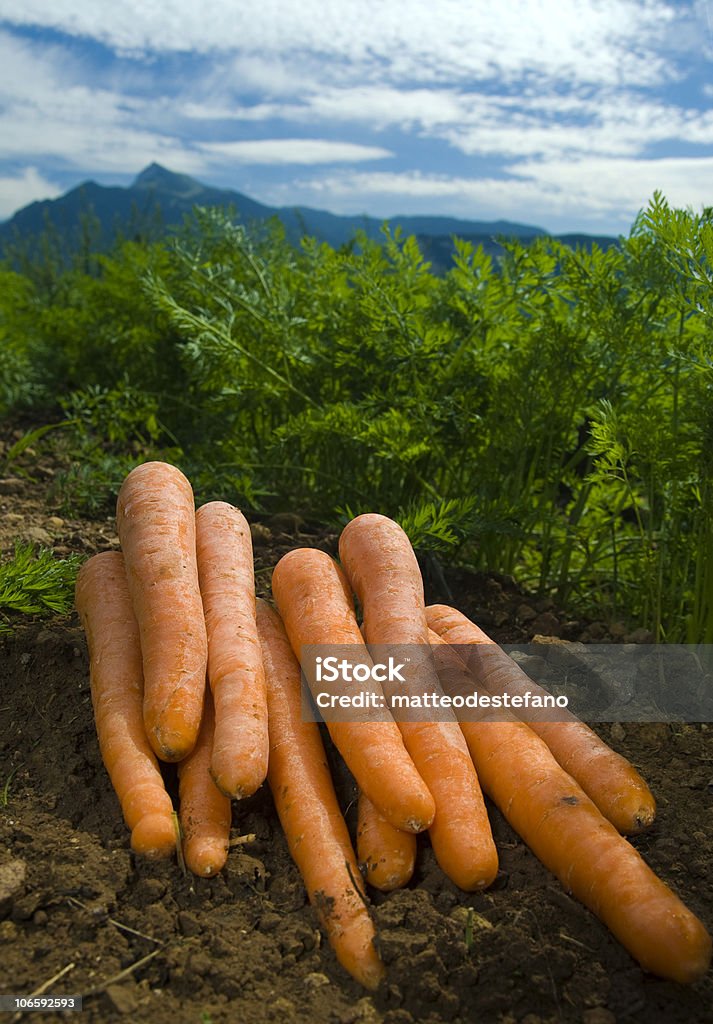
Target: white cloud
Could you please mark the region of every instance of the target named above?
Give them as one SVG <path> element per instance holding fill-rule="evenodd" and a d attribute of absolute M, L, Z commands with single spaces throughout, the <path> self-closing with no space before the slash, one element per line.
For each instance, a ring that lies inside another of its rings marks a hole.
<path fill-rule="evenodd" d="M 551 158 L 562 156 L 579 157 L 605 155 L 620 156 L 644 154 L 647 148 L 658 143 L 676 141 L 713 146 L 713 111 L 686 110 L 668 103 L 627 91 L 607 90 L 600 91 L 595 98 L 560 97 L 555 94 L 531 100 L 508 97 L 475 97 L 471 104 L 464 97 L 462 118 L 434 127 L 433 132 L 466 154 L 494 154 L 507 157 L 530 155 Z"/>
<path fill-rule="evenodd" d="M 0 221 L 8 218 L 18 209 L 36 200 L 47 199 L 52 199 L 58 196 L 62 190 L 48 180 L 34 167 L 25 167 L 21 173 L 15 176 L 0 177 Z"/>
<path fill-rule="evenodd" d="M 34 48 L 26 44 L 19 45 L 10 35 L 0 32 L 0 132 L 3 158 L 37 163 L 45 159 L 84 170 L 131 173 L 152 160 L 162 160 L 186 172 L 199 171 L 206 163 L 171 132 L 152 127 L 152 121 L 161 122 L 160 102 L 90 85 L 82 80 L 82 69 L 76 66 L 61 47 Z"/>
<path fill-rule="evenodd" d="M 394 155 L 388 150 L 383 148 L 322 139 L 276 138 L 274 139 L 246 140 L 201 144 L 200 149 L 204 152 L 220 156 L 232 162 L 251 164 L 296 164 L 305 165 L 344 162 L 357 162 L 381 159 Z"/>
<path fill-rule="evenodd" d="M 511 80 L 525 71 L 580 81 L 650 83 L 672 73 L 657 47 L 675 14 L 675 7 L 663 0 L 598 0 L 514 0 L 506 5 L 484 0 L 362 0 L 358 5 L 349 0 L 304 0 L 300 5 L 288 0 L 206 0 L 199 5 L 190 0 L 127 0 L 120 4 L 98 4 L 93 0 L 23 0 L 8 19 L 13 24 L 51 27 L 74 35 L 90 37 L 124 52 L 237 51 L 262 63 L 264 69 L 289 54 L 292 81 L 295 64 L 320 58 L 323 76 L 355 75 L 360 80 L 368 69 L 384 80 L 438 82 L 490 77 Z"/>
<path fill-rule="evenodd" d="M 532 156 L 545 157 L 597 155 L 628 156 L 644 154 L 651 145 L 674 141 L 713 146 L 713 111 L 682 108 L 639 92 L 606 88 L 565 93 L 545 89 L 536 95 L 508 92 L 500 95 L 454 88 L 433 89 L 398 89 L 388 84 L 350 87 L 329 88 L 303 96 L 300 103 L 272 104 L 264 114 L 295 123 L 358 125 L 382 132 L 392 129 L 415 132 L 423 139 L 443 140 L 466 155 L 513 157 Z M 251 113 L 238 110 L 235 118 L 249 119 Z"/>
<path fill-rule="evenodd" d="M 307 121 L 335 121 L 368 125 L 379 130 L 394 127 L 405 129 L 416 127 L 425 130 L 448 124 L 459 124 L 467 116 L 470 103 L 469 96 L 456 89 L 397 88 L 389 85 L 358 85 L 317 89 L 303 97 L 301 105 L 284 109 L 292 118 Z M 483 104 L 487 103 L 487 96 L 477 96 Z"/>
<path fill-rule="evenodd" d="M 394 173 L 380 171 L 332 174 L 299 182 L 300 201 L 327 202 L 334 211 L 354 213 L 364 209 L 384 217 L 437 210 L 466 219 L 514 219 L 532 223 L 533 217 L 544 220 L 544 228 L 567 222 L 580 224 L 583 229 L 627 232 L 636 215 L 659 189 L 673 206 L 699 208 L 710 203 L 710 182 L 713 178 L 712 158 L 643 160 L 605 158 L 577 161 L 525 161 L 507 166 L 508 176 L 475 178 L 425 174 L 416 172 Z"/>
<path fill-rule="evenodd" d="M 274 118 L 283 116 L 285 109 L 277 104 L 258 103 L 249 106 L 239 102 L 231 103 L 227 98 L 220 96 L 216 98 L 210 98 L 197 100 L 179 101 L 175 108 L 178 114 L 189 119 L 206 122 L 215 121 L 239 121 L 252 122 L 267 121 Z"/>
<path fill-rule="evenodd" d="M 579 202 L 594 215 L 598 212 L 610 215 L 619 210 L 631 210 L 634 214 L 659 189 L 673 206 L 700 208 L 711 203 L 711 182 L 713 178 L 713 157 L 691 158 L 678 157 L 655 159 L 616 159 L 596 158 L 591 160 L 569 161 L 526 162 L 510 166 L 509 171 L 524 181 L 533 183 L 542 190 L 562 196 L 571 196 L 573 203 Z"/>

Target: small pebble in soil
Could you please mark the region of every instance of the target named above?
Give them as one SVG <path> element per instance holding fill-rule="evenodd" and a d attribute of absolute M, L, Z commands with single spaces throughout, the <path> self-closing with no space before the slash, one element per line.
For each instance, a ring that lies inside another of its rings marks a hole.
<path fill-rule="evenodd" d="M 45 546 L 50 546 L 52 542 L 52 537 L 50 533 L 42 527 L 36 526 L 28 526 L 24 532 L 26 539 Z"/>
<path fill-rule="evenodd" d="M 5 920 L 0 923 L 0 943 L 6 943 L 14 941 L 18 936 L 19 930 L 16 924 L 10 920 Z"/>
<path fill-rule="evenodd" d="M 23 891 L 26 879 L 27 867 L 24 860 L 17 858 L 0 865 L 0 917 L 6 916 L 12 909 L 14 900 L 20 897 Z"/>
<path fill-rule="evenodd" d="M 585 643 L 601 641 L 607 639 L 609 635 L 607 625 L 602 622 L 593 622 L 584 629 L 579 638 L 580 642 Z"/>
<path fill-rule="evenodd" d="M 290 935 L 280 942 L 280 950 L 283 955 L 283 960 L 290 956 L 297 958 L 304 950 L 302 941 L 294 935 Z"/>
<path fill-rule="evenodd" d="M 626 625 L 620 622 L 615 622 L 609 625 L 609 633 L 612 638 L 616 640 L 620 639 L 627 635 L 629 631 Z"/>
<path fill-rule="evenodd" d="M 318 972 L 311 972 L 305 976 L 303 983 L 306 988 L 315 989 L 330 985 L 330 980 L 325 974 Z"/>
<path fill-rule="evenodd" d="M 146 903 L 151 904 L 161 899 L 166 891 L 166 884 L 159 879 L 153 878 L 143 878 L 138 881 L 134 890 L 137 900 L 141 903 Z"/>
<path fill-rule="evenodd" d="M 177 916 L 178 927 L 182 935 L 189 937 L 196 936 L 201 932 L 202 928 L 200 923 L 194 915 L 186 911 L 180 911 Z"/>
<path fill-rule="evenodd" d="M 135 1011 L 137 1004 L 137 999 L 133 982 L 109 985 L 106 989 L 105 992 L 106 997 L 112 1008 L 122 1015 L 127 1015 Z"/>
<path fill-rule="evenodd" d="M 28 921 L 32 918 L 42 899 L 42 894 L 36 890 L 19 897 L 14 900 L 12 908 L 12 918 L 16 921 Z"/>
<path fill-rule="evenodd" d="M 339 1024 L 373 1024 L 381 1020 L 381 1016 L 375 1008 L 371 998 L 367 996 L 360 999 L 354 1005 L 335 1015 L 335 1019 L 339 1021 Z"/>
<path fill-rule="evenodd" d="M 638 628 L 624 636 L 624 643 L 643 644 L 653 644 L 655 640 L 654 635 L 652 632 L 644 628 Z"/>
<path fill-rule="evenodd" d="M 523 603 L 516 608 L 516 616 L 519 622 L 524 623 L 530 622 L 537 617 L 537 613 L 530 605 Z"/>
<path fill-rule="evenodd" d="M 530 624 L 530 628 L 536 633 L 551 636 L 560 636 L 562 631 L 562 625 L 558 617 L 550 611 L 545 611 L 537 616 Z"/>
<path fill-rule="evenodd" d="M 281 916 L 276 913 L 266 912 L 260 916 L 258 928 L 261 932 L 268 933 L 275 930 L 280 924 L 282 920 Z"/>
<path fill-rule="evenodd" d="M 616 1016 L 610 1011 L 603 1007 L 595 1007 L 584 1011 L 582 1018 L 582 1024 L 616 1024 Z"/>
<path fill-rule="evenodd" d="M 383 1018 L 384 1024 L 413 1024 L 413 1017 L 408 1011 L 398 1008 L 387 1012 Z"/>
<path fill-rule="evenodd" d="M 649 723 L 643 723 L 638 727 L 636 735 L 638 742 L 651 749 L 659 749 L 666 743 L 670 736 L 670 728 L 668 724 L 663 722 L 653 722 Z"/>

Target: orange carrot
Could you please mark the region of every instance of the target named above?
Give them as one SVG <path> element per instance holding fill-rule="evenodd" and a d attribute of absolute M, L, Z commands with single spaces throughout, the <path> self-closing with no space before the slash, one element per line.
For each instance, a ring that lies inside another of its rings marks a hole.
<path fill-rule="evenodd" d="M 647 864 L 556 761 L 544 742 L 524 723 L 515 719 L 505 722 L 462 722 L 462 728 L 486 791 L 538 858 L 557 876 L 566 889 L 597 914 L 644 969 L 679 982 L 694 982 L 707 971 L 711 957 L 711 939 L 704 926 Z"/>
<path fill-rule="evenodd" d="M 210 768 L 215 723 L 213 704 L 210 692 L 206 692 L 202 722 L 197 742 L 190 754 L 178 764 L 179 792 L 179 814 L 183 840 L 183 852 L 186 865 L 194 874 L 204 877 L 215 875 L 223 868 L 228 855 L 231 818 L 231 800 L 219 790 L 211 777 Z"/>
<path fill-rule="evenodd" d="M 304 880 L 310 901 L 341 965 L 367 989 L 376 989 L 385 973 L 375 946 L 375 928 L 366 903 L 363 885 L 345 822 L 338 805 L 317 724 L 302 720 L 301 671 L 279 617 L 265 602 L 257 600 L 257 619 L 267 683 L 270 742 L 268 781 L 291 854 Z"/>
<path fill-rule="evenodd" d="M 160 462 L 147 462 L 133 469 L 124 480 L 117 500 L 117 527 L 125 560 L 129 589 L 140 632 L 144 674 L 144 721 L 149 741 L 158 756 L 167 761 L 178 761 L 187 755 L 195 744 L 200 724 L 205 687 L 207 648 L 206 632 L 196 564 L 194 499 L 190 483 L 176 467 Z"/>
<path fill-rule="evenodd" d="M 498 858 L 478 778 L 461 731 L 454 715 L 442 710 L 439 722 L 399 721 L 405 745 L 435 800 L 436 814 L 429 833 L 435 856 L 442 869 L 455 884 L 466 890 L 475 890 L 491 884 L 497 872 Z M 421 573 L 408 537 L 394 521 L 378 514 L 364 514 L 351 521 L 342 532 L 339 544 L 340 557 L 350 583 L 362 606 L 364 635 L 369 645 L 409 644 L 413 662 L 419 661 L 420 684 L 429 692 L 440 693 L 440 687 L 430 652 Z M 384 684 L 387 697 L 393 697 Z"/>
<path fill-rule="evenodd" d="M 358 860 L 368 884 L 381 891 L 387 892 L 405 886 L 412 877 L 416 861 L 417 841 L 413 833 L 394 828 L 375 807 L 364 793 L 360 791 L 358 800 L 357 851 Z"/>
<path fill-rule="evenodd" d="M 638 853 L 603 815 L 575 781 L 560 766 L 543 740 L 506 709 L 478 710 L 478 720 L 462 718 L 461 726 L 484 788 L 519 835 L 548 869 L 556 875 L 565 888 L 596 914 L 646 970 L 680 982 L 694 982 L 706 972 L 711 956 L 711 939 L 702 923 L 647 865 Z M 478 693 L 475 679 L 452 647 L 437 636 L 439 669 L 446 671 L 458 692 Z M 457 679 L 459 670 L 465 678 Z"/>
<path fill-rule="evenodd" d="M 303 645 L 322 645 L 347 656 L 350 664 L 372 665 L 356 620 L 351 592 L 340 568 L 328 554 L 316 548 L 297 548 L 279 559 L 272 576 L 272 590 L 294 652 L 299 659 Z M 360 709 L 358 721 L 326 721 L 327 727 L 334 742 L 359 785 L 384 816 L 397 828 L 417 832 L 431 825 L 435 810 L 433 799 L 405 747 L 400 730 L 387 711 L 380 709 Z M 377 682 L 369 687 L 377 697 L 384 697 Z M 307 674 L 314 693 L 320 686 Z M 357 683 L 355 690 L 365 689 Z"/>
<path fill-rule="evenodd" d="M 516 716 L 523 719 L 546 743 L 559 763 L 574 778 L 607 818 L 624 834 L 636 834 L 651 826 L 655 816 L 655 800 L 644 780 L 626 759 L 612 750 L 594 731 L 565 709 L 557 712 L 558 721 L 538 720 L 527 717 L 525 709 Z M 432 605 L 427 610 L 428 622 L 435 632 L 452 645 L 477 645 L 472 649 L 476 657 L 468 659 L 476 682 L 490 693 L 523 694 L 526 690 L 541 694 L 545 692 L 474 623 L 457 610 L 445 605 Z"/>
<path fill-rule="evenodd" d="M 123 557 L 119 552 L 105 552 L 92 557 L 82 565 L 76 580 L 76 605 L 86 636 L 90 661 L 90 686 L 99 746 L 106 769 L 120 802 L 125 821 L 131 832 L 131 845 L 134 852 L 150 857 L 168 857 L 176 847 L 172 802 L 166 791 L 156 758 L 145 735 L 142 712 L 143 686 L 141 649 L 138 628 L 129 596 Z"/>
<path fill-rule="evenodd" d="M 266 778 L 269 747 L 264 673 L 255 617 L 255 589 L 252 544 L 249 525 L 241 512 L 226 502 L 214 501 L 201 506 L 196 512 L 196 541 L 198 574 L 207 630 L 208 652 L 208 676 L 215 706 L 215 728 L 211 769 L 216 785 L 227 796 L 240 798 L 252 795 Z"/>

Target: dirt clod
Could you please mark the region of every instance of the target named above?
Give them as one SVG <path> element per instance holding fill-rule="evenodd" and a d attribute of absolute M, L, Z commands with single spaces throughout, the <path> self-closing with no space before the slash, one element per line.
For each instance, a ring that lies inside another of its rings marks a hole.
<path fill-rule="evenodd" d="M 16 858 L 0 864 L 0 918 L 5 916 L 12 911 L 14 902 L 23 894 L 27 871 L 26 861 Z"/>

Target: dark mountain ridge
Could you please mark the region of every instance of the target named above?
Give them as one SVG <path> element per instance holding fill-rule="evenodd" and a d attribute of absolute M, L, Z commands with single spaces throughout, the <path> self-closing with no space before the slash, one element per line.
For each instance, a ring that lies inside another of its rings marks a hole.
<path fill-rule="evenodd" d="M 34 202 L 22 208 L 0 226 L 0 254 L 8 254 L 19 245 L 29 245 L 47 230 L 55 232 L 70 253 L 83 243 L 95 249 L 108 248 L 117 236 L 156 238 L 178 227 L 196 205 L 233 208 L 237 219 L 247 224 L 259 223 L 276 217 L 283 223 L 288 237 L 294 243 L 307 234 L 336 247 L 348 244 L 359 230 L 376 239 L 385 221 L 368 215 L 339 215 L 308 207 L 270 207 L 240 192 L 208 186 L 189 176 L 170 171 L 155 162 L 143 169 L 129 187 L 103 186 L 89 179 L 56 199 Z M 467 239 L 493 253 L 499 250 L 498 238 L 532 239 L 549 234 L 540 227 L 502 220 L 476 221 L 444 216 L 397 215 L 387 220 L 392 229 L 399 226 L 405 235 L 416 235 L 425 257 L 442 269 L 449 264 L 453 236 Z M 594 242 L 604 247 L 617 243 L 615 238 L 578 235 L 568 237 L 585 246 Z"/>

